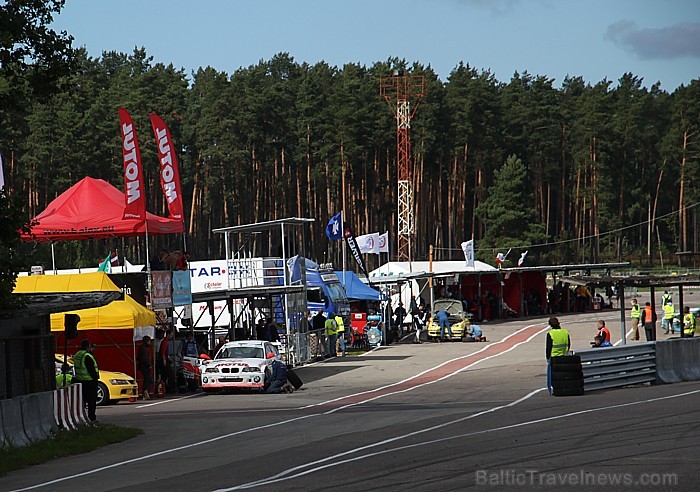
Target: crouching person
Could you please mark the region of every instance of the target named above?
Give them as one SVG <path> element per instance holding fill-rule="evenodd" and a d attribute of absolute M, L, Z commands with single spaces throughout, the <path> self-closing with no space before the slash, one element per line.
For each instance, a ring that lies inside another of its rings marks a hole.
<path fill-rule="evenodd" d="M 483 334 L 481 327 L 478 325 L 471 325 L 468 330 L 467 337 L 465 337 L 464 341 L 471 342 L 487 342 L 486 338 Z"/>
<path fill-rule="evenodd" d="M 271 366 L 271 371 L 270 376 L 267 382 L 265 393 L 273 394 L 282 393 L 288 393 L 293 391 L 293 387 L 287 382 L 287 369 L 285 363 L 279 360 L 274 360 Z M 268 359 L 276 357 L 273 353 L 268 353 L 267 356 Z"/>

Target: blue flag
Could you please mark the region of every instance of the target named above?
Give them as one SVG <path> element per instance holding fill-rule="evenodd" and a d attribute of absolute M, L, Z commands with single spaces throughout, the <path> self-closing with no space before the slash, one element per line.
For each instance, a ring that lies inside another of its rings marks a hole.
<path fill-rule="evenodd" d="M 341 212 L 332 217 L 328 223 L 326 227 L 326 234 L 329 240 L 339 240 L 343 238 L 342 215 L 342 210 Z"/>

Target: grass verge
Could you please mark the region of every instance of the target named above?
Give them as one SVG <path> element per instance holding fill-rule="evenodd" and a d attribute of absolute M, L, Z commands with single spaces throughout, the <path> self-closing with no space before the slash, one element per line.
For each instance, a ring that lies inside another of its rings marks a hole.
<path fill-rule="evenodd" d="M 22 447 L 11 447 L 0 448 L 0 478 L 9 472 L 49 461 L 58 458 L 86 453 L 103 446 L 127 440 L 143 433 L 142 429 L 121 427 L 109 424 L 102 424 L 97 426 L 87 425 L 76 431 L 59 430 L 53 437 Z"/>

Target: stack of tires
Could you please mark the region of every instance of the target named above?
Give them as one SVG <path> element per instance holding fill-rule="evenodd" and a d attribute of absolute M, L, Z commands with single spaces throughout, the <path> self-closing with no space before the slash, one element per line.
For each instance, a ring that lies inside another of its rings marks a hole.
<path fill-rule="evenodd" d="M 551 376 L 552 394 L 555 396 L 580 396 L 584 394 L 584 380 L 581 363 L 580 356 L 576 355 L 566 355 L 562 356 L 556 356 L 551 358 Z"/>

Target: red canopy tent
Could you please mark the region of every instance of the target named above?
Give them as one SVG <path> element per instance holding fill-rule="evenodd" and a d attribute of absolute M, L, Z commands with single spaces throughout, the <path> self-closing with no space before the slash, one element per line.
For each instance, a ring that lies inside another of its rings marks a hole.
<path fill-rule="evenodd" d="M 22 240 L 41 242 L 69 240 L 100 239 L 116 237 L 128 237 L 145 235 L 146 231 L 151 235 L 182 233 L 185 225 L 182 220 L 166 218 L 147 213 L 147 221 L 136 219 L 124 219 L 125 194 L 104 180 L 85 177 L 51 202 L 46 209 L 34 218 L 30 224 L 30 231 L 21 233 Z"/>

